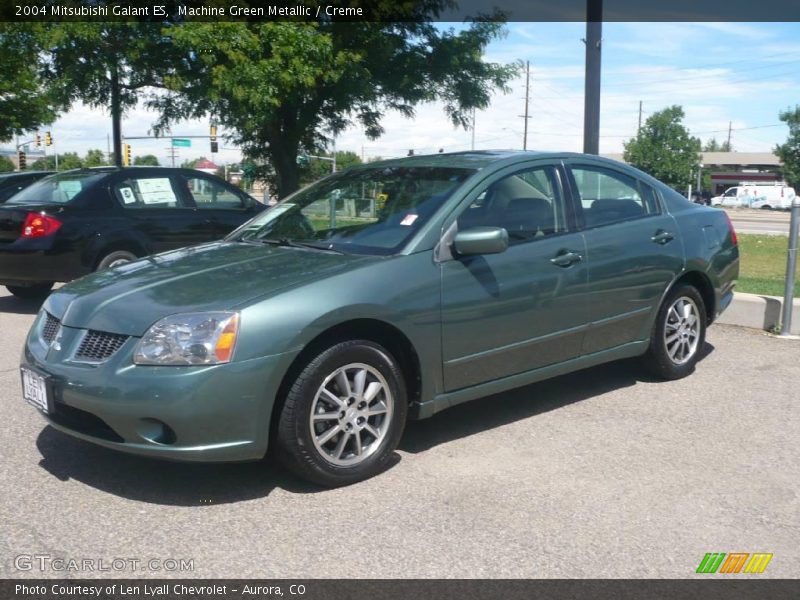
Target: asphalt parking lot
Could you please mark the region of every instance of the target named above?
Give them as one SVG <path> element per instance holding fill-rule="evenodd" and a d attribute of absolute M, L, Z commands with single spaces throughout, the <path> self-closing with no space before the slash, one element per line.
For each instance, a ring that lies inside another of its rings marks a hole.
<path fill-rule="evenodd" d="M 20 398 L 18 355 L 37 306 L 19 301 L 0 290 L 0 405 L 1 433 L 0 577 L 144 577 L 488 577 L 691 577 L 706 552 L 767 552 L 775 554 L 764 574 L 735 577 L 800 577 L 800 341 L 776 340 L 758 331 L 712 326 L 705 355 L 693 376 L 678 382 L 655 382 L 643 376 L 630 361 L 604 366 L 463 405 L 409 426 L 393 468 L 377 478 L 345 489 L 322 490 L 306 486 L 265 463 L 206 465 L 167 463 L 128 456 L 80 442 L 53 430 Z M 20 557 L 33 555 L 76 561 L 89 559 L 108 568 L 115 559 L 193 559 L 192 572 L 163 571 L 154 564 L 102 572 L 44 570 Z"/>

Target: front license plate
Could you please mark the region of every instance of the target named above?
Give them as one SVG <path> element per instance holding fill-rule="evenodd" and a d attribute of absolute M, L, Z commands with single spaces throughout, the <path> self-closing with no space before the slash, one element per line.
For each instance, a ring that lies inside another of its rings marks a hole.
<path fill-rule="evenodd" d="M 21 369 L 22 379 L 23 397 L 26 401 L 45 413 L 49 413 L 48 386 L 45 378 L 32 370 L 23 367 Z"/>

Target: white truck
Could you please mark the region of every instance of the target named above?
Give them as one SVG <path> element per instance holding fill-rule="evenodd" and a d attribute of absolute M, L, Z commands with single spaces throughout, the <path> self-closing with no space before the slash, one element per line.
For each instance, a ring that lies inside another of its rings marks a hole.
<path fill-rule="evenodd" d="M 789 210 L 795 197 L 795 190 L 784 182 L 740 182 L 737 186 L 729 188 L 720 196 L 712 197 L 711 206 Z"/>

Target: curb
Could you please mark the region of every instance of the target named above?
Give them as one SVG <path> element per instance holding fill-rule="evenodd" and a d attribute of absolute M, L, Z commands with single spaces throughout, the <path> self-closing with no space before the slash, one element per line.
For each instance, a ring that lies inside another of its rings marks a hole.
<path fill-rule="evenodd" d="M 728 308 L 720 315 L 716 322 L 722 324 L 734 325 L 764 330 L 774 330 L 779 326 L 782 308 L 783 299 L 778 297 L 736 292 Z M 791 334 L 800 334 L 800 299 L 795 298 L 793 302 Z"/>

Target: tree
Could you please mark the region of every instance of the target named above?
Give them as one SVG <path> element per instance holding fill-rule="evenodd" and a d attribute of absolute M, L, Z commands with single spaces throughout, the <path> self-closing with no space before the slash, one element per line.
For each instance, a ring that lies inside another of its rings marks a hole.
<path fill-rule="evenodd" d="M 58 170 L 60 171 L 80 168 L 84 166 L 78 154 L 74 152 L 59 154 Z M 55 170 L 55 160 L 54 156 L 50 155 L 45 158 L 40 158 L 30 165 L 30 169 L 35 170 Z"/>
<path fill-rule="evenodd" d="M 779 115 L 780 120 L 786 123 L 789 128 L 789 133 L 786 142 L 775 147 L 774 151 L 775 155 L 779 157 L 782 163 L 784 177 L 790 185 L 797 187 L 800 183 L 800 105 L 796 105 L 794 109 L 789 109 L 782 111 Z"/>
<path fill-rule="evenodd" d="M 41 75 L 61 105 L 68 106 L 78 101 L 91 106 L 110 108 L 114 135 L 114 158 L 121 156 L 120 123 L 125 110 L 136 106 L 144 89 L 161 85 L 161 79 L 167 71 L 172 58 L 169 39 L 162 34 L 162 27 L 160 23 L 121 22 L 105 23 L 68 21 L 47 23 L 41 26 L 36 37 L 40 50 L 38 57 Z"/>
<path fill-rule="evenodd" d="M 674 188 L 682 188 L 694 182 L 700 162 L 699 152 L 702 144 L 698 138 L 692 137 L 682 122 L 685 115 L 682 107 L 676 105 L 664 109 L 653 114 L 648 118 L 636 137 L 624 143 L 624 160 Z"/>
<path fill-rule="evenodd" d="M 96 149 L 90 149 L 87 153 L 83 161 L 83 167 L 95 167 L 107 165 L 109 164 L 102 150 Z"/>
<path fill-rule="evenodd" d="M 207 160 L 206 156 L 201 156 L 201 157 L 189 160 L 185 160 L 181 165 L 181 168 L 189 169 L 193 169 L 200 163 Z"/>
<path fill-rule="evenodd" d="M 133 164 L 137 166 L 159 166 L 159 162 L 156 156 L 151 154 L 139 156 L 134 157 Z"/>
<path fill-rule="evenodd" d="M 14 163 L 8 158 L 4 156 L 0 156 L 0 172 L 7 172 L 14 171 L 15 169 Z"/>
<path fill-rule="evenodd" d="M 733 151 L 732 146 L 729 141 L 719 142 L 713 137 L 711 137 L 702 148 L 702 152 L 729 152 Z"/>
<path fill-rule="evenodd" d="M 41 125 L 55 120 L 56 110 L 60 106 L 50 91 L 43 84 L 36 66 L 38 51 L 37 35 L 40 30 L 39 24 L 25 23 L 0 23 L 0 116 L 0 141 L 10 140 L 14 135 L 35 129 Z"/>
<path fill-rule="evenodd" d="M 518 65 L 504 66 L 482 60 L 485 45 L 505 32 L 499 19 L 474 22 L 461 32 L 434 27 L 433 20 L 452 3 L 448 0 L 423 0 L 398 4 L 381 1 L 373 11 L 374 21 L 274 22 L 194 22 L 165 29 L 173 42 L 171 63 L 176 70 L 163 80 L 170 93 L 152 96 L 148 104 L 161 112 L 157 129 L 184 118 L 213 116 L 251 161 L 272 164 L 280 198 L 298 188 L 301 174 L 295 158 L 302 149 L 326 148 L 332 136 L 354 122 L 360 123 L 371 140 L 382 134 L 381 118 L 390 109 L 412 118 L 419 103 L 442 101 L 446 113 L 455 126 L 469 126 L 471 109 L 487 107 L 493 88 L 503 88 L 518 70 Z M 380 10 L 391 11 L 392 21 L 380 21 Z"/>

